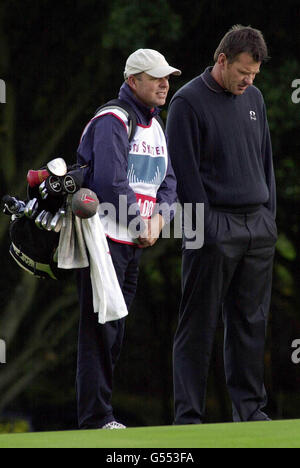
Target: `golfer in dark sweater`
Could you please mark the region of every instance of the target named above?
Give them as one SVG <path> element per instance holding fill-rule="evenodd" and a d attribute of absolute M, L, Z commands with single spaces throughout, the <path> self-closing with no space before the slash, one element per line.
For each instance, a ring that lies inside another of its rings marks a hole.
<path fill-rule="evenodd" d="M 253 84 L 254 79 L 267 55 L 267 48 L 261 32 L 249 27 L 235 26 L 223 38 L 215 54 L 215 65 L 180 89 L 172 99 L 168 115 L 167 128 L 169 151 L 177 181 L 178 198 L 182 204 L 191 203 L 196 213 L 196 203 L 204 203 L 204 245 L 201 249 L 184 248 L 182 263 L 182 297 L 179 320 L 174 342 L 174 368 L 175 424 L 195 424 L 204 421 L 206 390 L 210 358 L 217 324 L 221 312 L 224 320 L 224 356 L 226 380 L 233 407 L 233 421 L 265 420 L 270 418 L 262 411 L 267 401 L 264 383 L 264 348 L 272 280 L 273 259 L 277 234 L 275 219 L 276 209 L 276 198 L 271 143 L 264 102 L 260 91 Z"/>

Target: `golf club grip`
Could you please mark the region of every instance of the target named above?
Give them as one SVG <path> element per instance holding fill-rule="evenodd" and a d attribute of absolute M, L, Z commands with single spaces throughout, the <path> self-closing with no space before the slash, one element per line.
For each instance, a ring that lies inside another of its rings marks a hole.
<path fill-rule="evenodd" d="M 41 169 L 43 170 L 29 170 L 27 176 L 27 181 L 30 187 L 32 188 L 36 186 L 41 184 L 42 182 L 48 178 L 50 174 L 49 173 L 46 169 Z"/>

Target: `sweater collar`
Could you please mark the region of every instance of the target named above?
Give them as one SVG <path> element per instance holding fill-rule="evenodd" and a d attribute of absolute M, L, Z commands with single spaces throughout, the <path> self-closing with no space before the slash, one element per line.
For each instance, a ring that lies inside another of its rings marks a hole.
<path fill-rule="evenodd" d="M 211 66 L 205 69 L 205 70 L 200 76 L 203 81 L 207 87 L 211 90 L 216 93 L 223 93 L 227 96 L 233 99 L 237 99 L 237 96 L 233 94 L 229 91 L 221 86 L 213 77 L 211 73 L 213 67 Z"/>
<path fill-rule="evenodd" d="M 201 75 L 201 77 L 206 86 L 213 91 L 217 93 L 225 92 L 226 90 L 220 85 L 217 82 L 213 77 L 211 74 L 211 72 L 213 68 L 211 65 L 209 68 L 208 66 L 205 70 Z"/>

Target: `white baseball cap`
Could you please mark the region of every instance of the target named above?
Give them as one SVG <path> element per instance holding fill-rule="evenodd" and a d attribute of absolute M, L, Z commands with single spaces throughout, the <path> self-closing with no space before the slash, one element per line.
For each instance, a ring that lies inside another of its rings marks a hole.
<path fill-rule="evenodd" d="M 172 74 L 177 75 L 181 75 L 181 71 L 177 69 L 170 66 L 163 55 L 156 51 L 151 49 L 138 49 L 133 53 L 129 56 L 126 62 L 124 73 L 124 78 L 127 79 L 129 75 L 132 75 L 144 72 L 155 78 L 162 78 Z"/>

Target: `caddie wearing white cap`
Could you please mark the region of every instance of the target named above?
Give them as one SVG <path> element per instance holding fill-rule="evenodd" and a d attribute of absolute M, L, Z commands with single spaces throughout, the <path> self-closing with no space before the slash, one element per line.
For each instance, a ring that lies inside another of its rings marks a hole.
<path fill-rule="evenodd" d="M 100 217 L 105 232 L 116 273 L 128 310 L 135 295 L 138 276 L 138 266 L 142 250 L 155 244 L 165 223 L 170 221 L 172 217 L 166 207 L 174 204 L 177 200 L 176 181 L 169 157 L 163 129 L 157 118 L 160 111 L 159 107 L 165 104 L 169 89 L 169 75 L 180 75 L 181 71 L 169 65 L 163 55 L 153 49 L 139 49 L 130 55 L 126 62 L 124 73 L 125 81 L 120 89 L 118 99 L 108 107 L 100 108 L 84 129 L 78 150 L 78 163 L 88 166 L 84 185 L 97 194 L 100 204 L 113 207 L 116 216 L 108 218 L 100 209 Z M 118 429 L 126 427 L 116 420 L 111 403 L 114 369 L 120 353 L 124 334 L 125 318 L 100 324 L 93 308 L 93 299 L 89 268 L 79 270 L 78 278 L 80 305 L 80 316 L 77 380 L 78 422 L 81 429 L 96 428 Z M 134 133 L 130 133 L 130 117 L 132 113 L 135 117 L 136 125 Z M 121 209 L 120 196 L 123 201 Z"/>
<path fill-rule="evenodd" d="M 144 72 L 153 77 L 158 78 L 162 78 L 172 74 L 177 75 L 181 75 L 181 71 L 170 66 L 163 55 L 156 51 L 151 49 L 139 49 L 129 56 L 126 63 L 124 74 L 124 78 L 127 79 L 130 75 L 134 75 L 139 73 Z"/>

